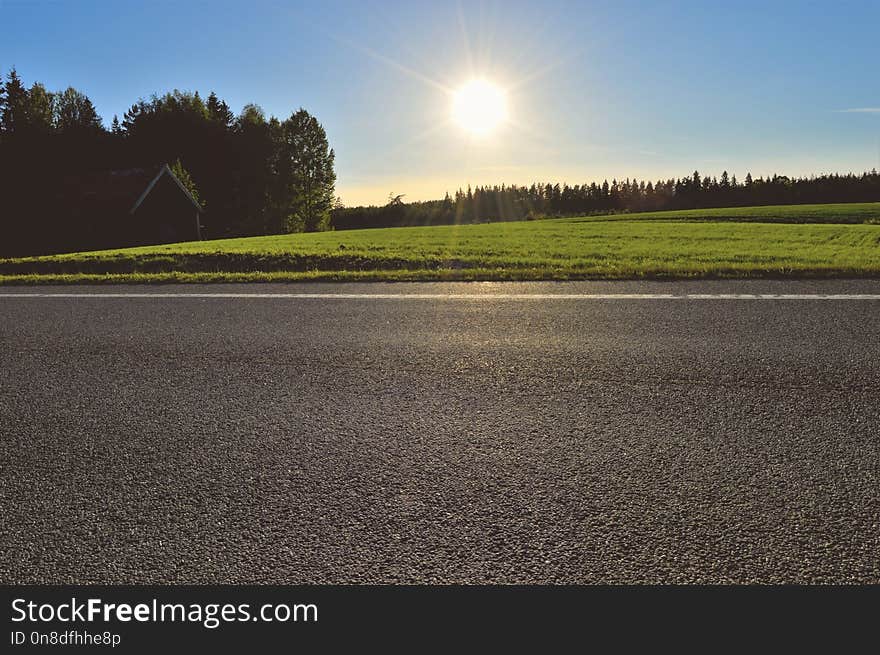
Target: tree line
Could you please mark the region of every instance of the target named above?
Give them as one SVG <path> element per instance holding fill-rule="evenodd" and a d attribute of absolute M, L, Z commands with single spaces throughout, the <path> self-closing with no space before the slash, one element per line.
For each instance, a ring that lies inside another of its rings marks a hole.
<path fill-rule="evenodd" d="M 69 235 L 77 233 L 67 217 L 47 201 L 62 179 L 93 171 L 147 167 L 168 163 L 204 206 L 207 238 L 244 236 L 317 230 L 485 222 L 587 214 L 783 204 L 880 201 L 880 175 L 876 173 L 795 177 L 776 175 L 739 180 L 725 171 L 718 177 L 702 176 L 697 171 L 685 177 L 653 181 L 628 179 L 570 185 L 556 183 L 467 187 L 439 200 L 405 203 L 402 195 L 390 195 L 386 206 L 344 208 L 335 196 L 334 152 L 319 121 L 302 108 L 283 120 L 265 114 L 257 104 L 248 104 L 237 114 L 212 91 L 204 100 L 199 93 L 176 90 L 136 101 L 121 118 L 114 116 L 108 130 L 87 95 L 72 87 L 53 93 L 37 81 L 27 88 L 14 68 L 0 83 L 0 255 L 36 254 L 85 248 Z"/>
<path fill-rule="evenodd" d="M 563 216 L 723 207 L 823 203 L 872 202 L 880 200 L 880 174 L 873 170 L 862 174 L 832 174 L 795 178 L 779 175 L 753 178 L 749 172 L 742 181 L 724 171 L 720 177 L 701 176 L 697 170 L 690 176 L 653 182 L 627 179 L 571 185 L 565 184 L 535 183 L 529 186 L 505 185 L 469 187 L 441 200 L 404 203 L 401 195 L 391 195 L 386 206 L 339 208 L 333 211 L 331 224 L 338 229 L 445 224 L 521 220 Z"/>
<path fill-rule="evenodd" d="M 205 99 L 197 92 L 175 90 L 136 101 L 122 117 L 114 116 L 108 130 L 87 95 L 72 87 L 54 93 L 37 81 L 26 88 L 14 67 L 0 84 L 0 235 L 0 250 L 15 254 L 58 251 L 70 248 L 56 235 L 71 234 L 63 222 L 69 220 L 45 201 L 62 180 L 95 171 L 150 167 L 169 162 L 203 205 L 205 212 L 203 220 L 209 238 L 269 234 L 328 229 L 335 200 L 334 150 L 330 149 L 325 130 L 315 117 L 300 108 L 283 120 L 267 115 L 257 104 L 247 104 L 237 116 L 213 91 Z"/>

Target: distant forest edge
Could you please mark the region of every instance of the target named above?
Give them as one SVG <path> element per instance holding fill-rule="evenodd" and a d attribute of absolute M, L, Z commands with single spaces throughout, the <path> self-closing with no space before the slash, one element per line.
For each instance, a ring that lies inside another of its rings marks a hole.
<path fill-rule="evenodd" d="M 401 196 L 391 197 L 385 206 L 338 208 L 332 211 L 331 225 L 337 229 L 430 225 L 527 220 L 558 217 L 656 211 L 785 205 L 880 202 L 880 173 L 873 171 L 860 174 L 833 174 L 796 178 L 778 175 L 754 178 L 748 173 L 742 182 L 724 172 L 718 177 L 701 176 L 698 171 L 687 177 L 650 182 L 629 179 L 575 185 L 538 183 L 527 186 L 512 185 L 469 187 L 441 200 L 404 203 Z M 809 215 L 800 221 L 796 215 L 788 213 L 782 219 L 792 222 L 809 222 Z M 826 212 L 812 214 L 812 221 L 823 222 L 830 218 Z M 749 220 L 745 214 L 734 212 L 738 220 Z"/>
<path fill-rule="evenodd" d="M 652 181 L 630 179 L 576 184 L 544 184 L 467 187 L 436 201 L 405 202 L 405 194 L 391 195 L 385 206 L 344 207 L 335 194 L 334 154 L 321 123 L 302 108 L 283 120 L 265 114 L 257 104 L 247 104 L 237 116 L 214 92 L 204 100 L 198 92 L 174 91 L 135 102 L 120 120 L 115 115 L 108 130 L 87 95 L 73 88 L 51 93 L 38 81 L 27 88 L 13 68 L 0 85 L 0 257 L 94 249 L 100 241 L 81 217 L 71 216 L 54 197 L 64 182 L 94 171 L 135 169 L 169 163 L 203 208 L 204 235 L 209 239 L 342 229 L 475 223 L 628 212 L 797 204 L 880 202 L 880 177 L 876 170 L 861 174 L 833 174 L 796 178 L 777 175 L 739 180 L 725 172 L 718 177 L 702 176 L 697 171 L 683 178 Z"/>

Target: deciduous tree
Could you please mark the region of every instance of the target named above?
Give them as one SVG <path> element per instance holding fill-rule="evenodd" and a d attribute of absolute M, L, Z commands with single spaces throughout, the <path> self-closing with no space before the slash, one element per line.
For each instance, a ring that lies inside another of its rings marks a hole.
<path fill-rule="evenodd" d="M 317 120 L 303 108 L 292 114 L 281 126 L 281 140 L 277 171 L 284 185 L 288 203 L 285 224 L 286 231 L 310 231 L 328 229 L 331 209 L 333 204 L 336 178 L 334 168 L 335 153 L 329 146 L 325 130 Z"/>

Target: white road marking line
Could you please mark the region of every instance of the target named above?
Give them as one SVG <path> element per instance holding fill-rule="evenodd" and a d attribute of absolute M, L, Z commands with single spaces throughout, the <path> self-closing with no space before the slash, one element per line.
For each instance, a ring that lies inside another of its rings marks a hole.
<path fill-rule="evenodd" d="M 473 301 L 500 300 L 528 301 L 533 300 L 760 300 L 841 301 L 845 300 L 866 301 L 880 301 L 880 294 L 818 294 L 814 293 L 792 294 L 655 294 L 641 293 L 551 294 L 545 293 L 533 294 L 521 293 L 482 294 L 370 293 L 160 293 L 23 293 L 0 293 L 0 299 L 21 298 L 114 299 L 158 299 L 183 298 L 206 299 L 314 299 L 337 300 L 469 300 Z"/>

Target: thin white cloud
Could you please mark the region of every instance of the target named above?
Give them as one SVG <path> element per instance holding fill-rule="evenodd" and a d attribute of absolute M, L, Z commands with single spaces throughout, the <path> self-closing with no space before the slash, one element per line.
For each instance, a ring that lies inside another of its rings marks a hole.
<path fill-rule="evenodd" d="M 864 113 L 873 114 L 875 113 L 880 114 L 880 107 L 863 107 L 861 108 L 850 108 L 846 109 L 838 110 L 837 109 L 838 113 Z"/>

